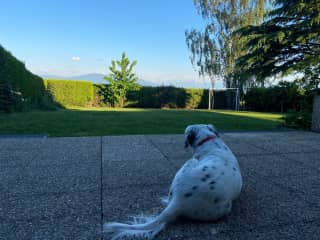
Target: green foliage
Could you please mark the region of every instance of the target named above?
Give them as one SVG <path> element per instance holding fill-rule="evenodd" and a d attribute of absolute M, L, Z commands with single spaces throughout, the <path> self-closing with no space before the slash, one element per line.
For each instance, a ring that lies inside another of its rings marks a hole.
<path fill-rule="evenodd" d="M 128 101 L 132 103 L 128 106 L 131 106 L 145 108 L 185 108 L 189 109 L 202 108 L 207 108 L 207 103 L 208 95 L 207 90 L 201 89 L 190 89 L 178 88 L 170 86 L 161 86 L 159 87 L 141 87 L 141 89 L 134 91 L 130 91 L 128 94 Z"/>
<path fill-rule="evenodd" d="M 45 88 L 43 83 L 43 79 L 33 74 L 26 69 L 25 65 L 13 56 L 0 45 L 0 86 L 2 94 L 1 98 L 2 98 L 1 102 L 4 103 L 9 104 L 7 110 L 5 109 L 3 110 L 10 111 L 23 110 L 27 108 L 36 108 L 43 107 L 48 104 L 43 102 L 46 97 Z M 53 103 L 48 102 L 49 106 Z"/>
<path fill-rule="evenodd" d="M 137 61 L 133 61 L 132 64 L 123 52 L 121 60 L 114 61 L 113 60 L 109 69 L 111 73 L 107 77 L 103 78 L 109 82 L 109 86 L 105 89 L 104 93 L 106 99 L 111 102 L 113 106 L 118 106 L 123 107 L 125 103 L 126 99 L 127 91 L 136 89 L 140 86 L 137 83 L 137 78 L 133 72 L 132 72 L 134 67 L 137 63 Z"/>
<path fill-rule="evenodd" d="M 283 124 L 287 127 L 298 129 L 310 130 L 311 129 L 312 121 L 312 114 L 309 112 L 297 112 L 291 111 L 293 112 L 290 112 L 284 117 L 285 123 Z"/>
<path fill-rule="evenodd" d="M 246 93 L 244 97 L 246 108 L 253 111 L 274 112 L 286 112 L 290 110 L 299 111 L 307 111 L 311 112 L 312 106 L 312 97 L 313 95 L 311 91 L 305 91 L 301 86 L 297 80 L 293 82 L 281 82 L 276 86 L 265 88 L 252 88 Z"/>
<path fill-rule="evenodd" d="M 3 111 L 7 113 L 11 112 L 13 111 L 16 104 L 15 101 L 15 97 L 10 84 L 6 79 L 1 79 L 0 84 L 0 112 Z"/>
<path fill-rule="evenodd" d="M 94 88 L 91 82 L 82 81 L 64 80 L 52 80 L 50 79 L 45 81 L 45 85 L 47 86 L 47 90 L 52 96 L 55 102 L 63 106 L 85 106 L 89 105 L 93 102 L 94 98 Z"/>
<path fill-rule="evenodd" d="M 162 86 L 160 87 L 141 87 L 135 90 L 128 90 L 126 100 L 124 107 L 158 108 L 182 108 L 193 109 L 200 108 L 204 109 L 207 108 L 208 90 L 202 89 L 189 89 Z M 52 95 L 54 101 L 64 107 L 69 106 L 85 106 L 108 107 L 114 107 L 113 103 L 104 92 L 110 88 L 110 85 L 104 84 L 93 84 L 89 82 L 69 80 L 45 80 L 45 84 L 48 92 Z"/>
<path fill-rule="evenodd" d="M 191 52 L 191 61 L 198 71 L 201 76 L 209 76 L 213 86 L 217 79 L 222 78 L 225 82 L 227 87 L 238 86 L 238 76 L 234 74 L 235 66 L 235 60 L 243 54 L 242 48 L 243 46 L 238 37 L 234 32 L 239 28 L 251 24 L 257 24 L 262 21 L 266 7 L 270 1 L 266 0 L 230 0 L 226 1 L 214 0 L 194 0 L 194 4 L 200 14 L 207 23 L 203 31 L 194 29 L 185 33 L 187 45 Z"/>
<path fill-rule="evenodd" d="M 234 110 L 236 107 L 236 91 L 233 89 L 229 89 L 227 90 L 215 90 L 214 93 L 214 99 L 215 105 L 214 103 L 215 109 L 230 109 Z"/>
<path fill-rule="evenodd" d="M 257 81 L 264 82 L 266 77 L 275 76 L 280 73 L 284 75 L 296 72 L 304 73 L 304 81 L 313 85 L 313 87 L 317 87 L 320 82 L 320 23 L 319 19 L 320 13 L 320 0 L 312 0 L 308 1 L 302 0 L 275 0 L 274 9 L 270 12 L 266 21 L 262 24 L 258 26 L 247 26 L 237 31 L 241 35 L 241 39 L 245 44 L 245 55 L 238 59 L 237 64 L 238 73 L 244 81 L 254 75 Z"/>

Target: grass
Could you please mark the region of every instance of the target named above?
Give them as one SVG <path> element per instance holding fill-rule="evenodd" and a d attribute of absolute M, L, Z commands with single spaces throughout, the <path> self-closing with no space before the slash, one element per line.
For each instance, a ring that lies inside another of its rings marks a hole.
<path fill-rule="evenodd" d="M 279 128 L 283 123 L 284 114 L 279 114 L 248 112 L 222 111 L 217 110 L 213 111 L 201 110 L 184 110 L 138 109 L 134 108 L 128 109 L 88 108 L 70 108 L 66 110 L 50 111 L 37 111 L 7 114 L 0 113 L 0 134 L 47 134 L 58 137 L 67 136 L 90 136 L 113 135 L 136 134 L 182 134 L 187 125 L 197 123 L 210 123 L 216 126 L 217 130 L 271 130 Z"/>

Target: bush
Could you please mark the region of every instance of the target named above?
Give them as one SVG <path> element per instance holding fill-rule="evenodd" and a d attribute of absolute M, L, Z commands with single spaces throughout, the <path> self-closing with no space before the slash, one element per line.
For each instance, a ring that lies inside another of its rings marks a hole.
<path fill-rule="evenodd" d="M 94 85 L 90 82 L 83 81 L 63 80 L 52 80 L 50 79 L 46 81 L 47 90 L 50 94 L 55 102 L 64 106 L 82 106 L 82 107 L 86 106 L 91 105 L 94 99 Z"/>
<path fill-rule="evenodd" d="M 288 127 L 298 129 L 303 129 L 307 130 L 311 129 L 312 119 L 312 114 L 309 112 L 289 112 L 284 119 L 285 121 L 285 126 Z"/>

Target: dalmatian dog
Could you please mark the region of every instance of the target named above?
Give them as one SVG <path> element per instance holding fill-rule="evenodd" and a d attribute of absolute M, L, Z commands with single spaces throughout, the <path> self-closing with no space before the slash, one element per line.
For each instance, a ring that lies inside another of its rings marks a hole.
<path fill-rule="evenodd" d="M 185 147 L 191 146 L 193 149 L 193 157 L 185 163 L 176 174 L 171 185 L 168 197 L 164 200 L 167 204 L 166 208 L 156 217 L 143 217 L 136 219 L 131 224 L 117 223 L 106 223 L 104 226 L 104 231 L 112 234 L 112 240 L 125 239 L 135 239 L 139 238 L 148 239 L 153 239 L 168 223 L 173 222 L 176 218 L 181 216 L 191 219 L 203 221 L 214 221 L 230 213 L 232 206 L 232 202 L 239 196 L 242 186 L 242 178 L 237 160 L 233 153 L 220 137 L 219 134 L 211 124 L 188 125 L 185 131 Z"/>

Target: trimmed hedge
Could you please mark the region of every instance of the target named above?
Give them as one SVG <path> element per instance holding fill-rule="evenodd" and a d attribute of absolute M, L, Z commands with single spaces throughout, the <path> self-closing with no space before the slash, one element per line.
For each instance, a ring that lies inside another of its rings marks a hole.
<path fill-rule="evenodd" d="M 81 81 L 66 80 L 62 80 L 46 79 L 45 83 L 47 90 L 52 96 L 55 102 L 63 106 L 83 106 L 92 105 L 94 98 L 94 87 L 91 82 Z"/>
<path fill-rule="evenodd" d="M 208 89 L 178 88 L 171 86 L 166 86 L 152 87 L 142 86 L 137 90 L 128 92 L 125 107 L 154 108 L 174 108 L 197 109 L 208 109 Z M 108 88 L 108 84 L 93 84 L 90 82 L 70 80 L 46 80 L 45 85 L 55 101 L 56 102 L 64 106 L 97 106 L 110 107 L 112 106 L 106 94 Z M 220 109 L 234 109 L 235 99 L 235 94 L 231 91 L 217 91 L 214 93 L 215 103 L 215 108 Z"/>
<path fill-rule="evenodd" d="M 271 87 L 265 88 L 253 88 L 247 91 L 248 92 L 244 95 L 245 105 L 247 110 L 265 112 L 277 112 L 300 111 L 312 111 L 312 103 L 313 95 L 311 91 L 305 91 L 294 82 L 280 82 L 279 85 Z"/>
<path fill-rule="evenodd" d="M 153 108 L 185 108 L 189 109 L 204 108 L 208 108 L 208 90 L 202 89 L 190 89 L 178 88 L 170 86 L 151 87 L 143 86 L 138 90 L 128 92 L 127 97 L 126 103 L 125 107 Z M 95 89 L 95 94 L 94 101 L 93 105 L 106 106 L 111 106 L 107 99 L 103 94 L 101 90 L 108 87 L 108 85 L 98 84 L 94 85 Z"/>
<path fill-rule="evenodd" d="M 158 87 L 142 87 L 138 90 L 129 92 L 127 98 L 128 102 L 128 106 L 132 107 L 149 108 L 185 108 L 189 109 L 202 108 L 207 108 L 208 91 L 203 89 L 190 89 L 178 88 L 170 86 L 162 86 Z"/>
<path fill-rule="evenodd" d="M 11 109 L 12 111 L 19 110 L 23 110 L 29 108 L 45 108 L 52 104 L 49 99 L 46 95 L 43 79 L 27 70 L 24 63 L 15 58 L 11 53 L 7 51 L 0 45 L 0 80 L 2 92 L 10 93 L 13 97 L 4 96 L 5 100 L 0 102 L 0 111 L 2 108 L 1 102 L 3 102 L 6 108 L 9 104 L 4 102 L 10 101 Z"/>

